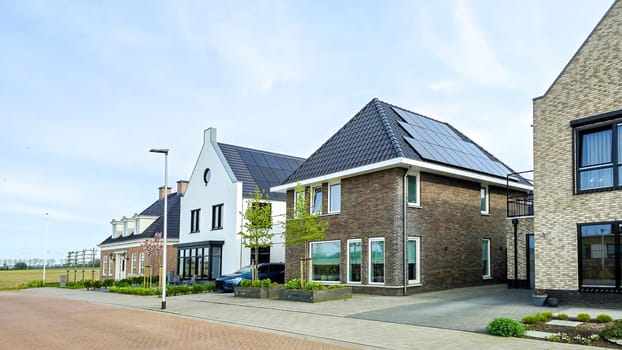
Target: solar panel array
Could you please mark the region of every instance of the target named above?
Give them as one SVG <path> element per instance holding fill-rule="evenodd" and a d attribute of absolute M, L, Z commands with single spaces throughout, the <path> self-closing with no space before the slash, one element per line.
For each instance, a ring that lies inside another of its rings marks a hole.
<path fill-rule="evenodd" d="M 421 157 L 428 160 L 455 166 L 480 172 L 497 176 L 504 177 L 512 171 L 498 161 L 492 158 L 481 150 L 478 146 L 462 137 L 448 125 L 414 113 L 397 108 L 392 109 L 404 120 L 397 123 L 407 132 L 410 137 L 405 137 L 406 141 L 410 144 Z"/>
<path fill-rule="evenodd" d="M 301 164 L 303 160 L 285 156 L 258 151 L 245 149 L 239 149 L 238 152 L 250 174 L 258 187 L 267 193 L 270 191 L 270 187 L 279 185 Z M 273 197 L 278 194 L 272 194 Z"/>

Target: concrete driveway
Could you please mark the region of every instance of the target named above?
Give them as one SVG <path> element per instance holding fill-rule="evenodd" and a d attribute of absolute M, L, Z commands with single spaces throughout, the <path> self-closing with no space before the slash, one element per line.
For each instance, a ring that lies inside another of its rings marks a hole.
<path fill-rule="evenodd" d="M 447 329 L 486 333 L 486 325 L 496 317 L 508 317 L 518 320 L 527 315 L 545 311 L 564 312 L 571 316 L 576 315 L 576 311 L 567 312 L 568 308 L 563 306 L 556 307 L 538 307 L 531 305 L 531 291 L 522 289 L 508 289 L 506 285 L 496 285 L 461 288 L 436 292 L 416 294 L 407 297 L 408 301 L 399 306 L 354 314 L 349 316 L 353 318 Z M 614 310 L 599 310 L 585 309 L 595 316 L 602 311 L 614 317 L 621 313 Z"/>

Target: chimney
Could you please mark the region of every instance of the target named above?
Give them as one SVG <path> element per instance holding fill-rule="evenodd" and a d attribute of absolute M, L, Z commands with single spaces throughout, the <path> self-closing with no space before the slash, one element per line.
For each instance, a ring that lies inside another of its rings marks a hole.
<path fill-rule="evenodd" d="M 164 186 L 162 186 L 158 188 L 159 190 L 159 199 L 163 199 L 165 194 L 165 191 Z M 166 194 L 170 194 L 171 192 L 171 187 L 168 187 L 166 191 Z"/>
<path fill-rule="evenodd" d="M 184 180 L 181 180 L 177 181 L 177 193 L 181 194 L 179 195 L 184 195 L 188 186 L 189 182 L 190 181 Z"/>

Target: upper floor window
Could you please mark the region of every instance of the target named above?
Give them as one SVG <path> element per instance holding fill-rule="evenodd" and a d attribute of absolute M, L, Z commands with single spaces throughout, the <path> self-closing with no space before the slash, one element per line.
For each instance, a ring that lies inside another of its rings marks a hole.
<path fill-rule="evenodd" d="M 412 175 L 408 175 L 407 178 L 408 201 L 408 204 L 412 206 L 418 206 L 419 204 L 419 178 L 420 177 L 415 174 Z"/>
<path fill-rule="evenodd" d="M 489 193 L 488 186 L 484 185 L 482 185 L 480 189 L 480 210 L 482 214 L 488 214 L 489 212 Z"/>
<path fill-rule="evenodd" d="M 619 173 L 622 168 L 622 124 L 612 124 L 597 128 L 578 131 L 577 136 L 578 145 L 577 160 L 578 167 L 577 186 L 579 191 L 607 188 L 612 188 L 621 184 Z"/>
<path fill-rule="evenodd" d="M 199 232 L 199 223 L 200 213 L 200 209 L 193 209 L 195 210 L 191 210 L 191 225 L 190 232 L 192 233 Z"/>
<path fill-rule="evenodd" d="M 212 208 L 212 230 L 222 229 L 223 227 L 222 218 L 223 212 L 222 214 L 224 204 L 217 204 L 219 205 L 214 205 Z"/>
<path fill-rule="evenodd" d="M 316 187 L 312 187 L 311 191 L 312 197 L 311 196 L 312 201 L 311 206 L 311 214 L 315 214 L 320 215 L 322 211 L 322 189 L 321 185 Z"/>
<path fill-rule="evenodd" d="M 329 213 L 336 213 L 341 211 L 341 184 L 339 183 L 329 184 Z"/>

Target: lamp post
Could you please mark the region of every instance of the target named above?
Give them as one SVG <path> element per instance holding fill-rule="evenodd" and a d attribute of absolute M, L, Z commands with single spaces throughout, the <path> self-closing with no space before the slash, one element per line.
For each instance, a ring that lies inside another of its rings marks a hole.
<path fill-rule="evenodd" d="M 46 280 L 46 272 L 47 252 L 47 245 L 48 225 L 48 214 L 46 211 L 45 216 L 45 222 L 44 241 L 44 245 L 43 266 L 43 277 L 42 275 L 43 281 L 43 286 L 45 286 Z"/>
<path fill-rule="evenodd" d="M 163 217 L 164 215 L 163 224 L 163 270 L 161 283 L 162 295 L 161 308 L 162 310 L 166 309 L 166 289 L 167 283 L 166 279 L 167 275 L 167 206 L 168 188 L 167 184 L 168 180 L 168 155 L 169 149 L 151 149 L 150 152 L 164 154 L 165 159 L 164 184 L 164 202 Z"/>

